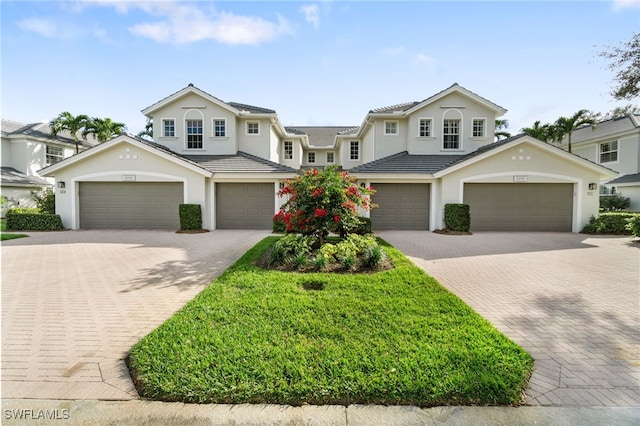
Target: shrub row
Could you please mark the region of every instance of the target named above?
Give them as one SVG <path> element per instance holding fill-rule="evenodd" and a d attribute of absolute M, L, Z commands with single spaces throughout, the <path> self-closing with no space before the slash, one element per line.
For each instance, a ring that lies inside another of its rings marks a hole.
<path fill-rule="evenodd" d="M 594 234 L 632 235 L 632 230 L 627 227 L 630 220 L 637 217 L 640 217 L 640 213 L 614 212 L 607 212 L 592 216 L 587 224 L 582 231 L 581 233 Z"/>
<path fill-rule="evenodd" d="M 198 204 L 180 204 L 179 207 L 180 229 L 183 230 L 198 230 L 202 229 L 202 221 L 201 206 Z"/>
<path fill-rule="evenodd" d="M 64 230 L 60 216 L 56 214 L 49 214 L 26 212 L 24 213 L 19 210 L 36 210 L 34 209 L 11 209 L 6 213 L 7 225 L 7 230 L 32 231 L 55 231 Z"/>

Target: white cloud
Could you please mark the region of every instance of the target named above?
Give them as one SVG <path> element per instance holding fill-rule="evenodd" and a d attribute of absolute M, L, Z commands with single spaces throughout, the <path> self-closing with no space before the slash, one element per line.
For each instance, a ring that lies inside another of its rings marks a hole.
<path fill-rule="evenodd" d="M 430 56 L 423 53 L 417 53 L 414 58 L 417 62 L 423 65 L 427 68 L 427 70 L 432 72 L 436 70 L 437 62 L 435 59 Z"/>
<path fill-rule="evenodd" d="M 158 21 L 137 24 L 129 28 L 132 33 L 149 38 L 157 42 L 164 43 L 184 44 L 205 40 L 213 40 L 227 44 L 238 44 L 257 45 L 271 41 L 281 35 L 290 34 L 291 30 L 289 24 L 286 19 L 278 14 L 276 23 L 259 17 L 238 15 L 230 12 L 206 12 L 194 5 L 163 2 L 157 3 L 141 3 L 136 5 L 146 12 L 161 17 Z"/>
<path fill-rule="evenodd" d="M 305 20 L 313 25 L 317 29 L 320 24 L 320 10 L 317 4 L 310 4 L 308 5 L 304 5 L 299 9 L 305 16 Z"/>
<path fill-rule="evenodd" d="M 17 26 L 21 29 L 29 31 L 34 32 L 43 36 L 49 38 L 61 37 L 62 35 L 59 31 L 56 22 L 48 19 L 42 18 L 30 18 L 17 22 Z"/>
<path fill-rule="evenodd" d="M 640 0 L 613 0 L 613 5 L 612 9 L 617 12 L 626 9 L 636 9 L 640 10 Z"/>

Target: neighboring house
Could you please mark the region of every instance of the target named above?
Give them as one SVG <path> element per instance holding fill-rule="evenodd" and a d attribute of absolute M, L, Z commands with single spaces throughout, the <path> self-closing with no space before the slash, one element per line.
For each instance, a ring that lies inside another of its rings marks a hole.
<path fill-rule="evenodd" d="M 601 181 L 600 190 L 600 195 L 606 195 L 618 193 L 630 198 L 631 202 L 630 211 L 640 211 L 640 115 L 626 115 L 626 116 L 603 121 L 594 126 L 588 125 L 577 129 L 572 135 L 572 149 L 573 153 L 618 172 L 620 176 L 614 179 L 605 179 Z"/>
<path fill-rule="evenodd" d="M 528 136 L 521 135 L 494 143 L 494 122 L 507 110 L 460 86 L 455 84 L 424 100 L 370 110 L 358 127 L 284 127 L 274 110 L 233 102 L 225 102 L 191 85 L 144 109 L 143 114 L 153 120 L 154 142 L 123 135 L 44 169 L 42 175 L 56 178 L 56 208 L 67 228 L 178 228 L 178 203 L 196 203 L 202 206 L 204 228 L 210 229 L 249 228 L 270 229 L 273 216 L 283 201 L 275 195 L 288 179 L 306 168 L 337 164 L 357 177 L 360 184 L 373 186 L 377 191 L 372 200 L 380 206 L 370 213 L 374 229 L 436 229 L 444 227 L 443 209 L 446 203 L 468 203 L 471 207 L 472 230 L 580 231 L 591 215 L 598 211 L 598 181 L 615 177 L 616 172 Z"/>
<path fill-rule="evenodd" d="M 54 178 L 44 178 L 39 175 L 39 170 L 71 156 L 75 153 L 75 143 L 70 134 L 66 133 L 53 136 L 48 123 L 39 123 L 25 124 L 3 119 L 2 118 L 0 131 L 1 145 L 1 160 L 2 172 L 1 179 L 2 189 L 1 194 L 7 198 L 8 204 L 2 212 L 3 217 L 7 208 L 16 207 L 34 207 L 34 202 L 31 194 L 54 184 Z M 88 143 L 82 143 L 80 148 L 87 149 Z"/>

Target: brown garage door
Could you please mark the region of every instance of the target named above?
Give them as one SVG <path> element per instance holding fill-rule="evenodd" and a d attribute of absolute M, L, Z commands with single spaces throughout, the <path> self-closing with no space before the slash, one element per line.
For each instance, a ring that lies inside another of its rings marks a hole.
<path fill-rule="evenodd" d="M 79 186 L 79 203 L 80 227 L 86 229 L 179 229 L 179 204 L 183 202 L 183 183 L 151 182 L 81 182 Z"/>
<path fill-rule="evenodd" d="M 373 202 L 379 205 L 379 207 L 372 209 L 371 214 L 372 228 L 377 230 L 392 229 L 424 230 L 429 228 L 429 214 L 430 184 L 422 183 L 373 183 L 372 186 L 376 191 L 372 198 Z"/>
<path fill-rule="evenodd" d="M 509 183 L 484 183 L 482 184 L 464 184 L 464 202 L 470 205 L 471 225 L 471 231 L 489 230 L 494 231 L 549 231 L 568 232 L 572 231 L 573 204 L 573 184 Z"/>
<path fill-rule="evenodd" d="M 275 187 L 273 183 L 216 183 L 216 229 L 271 229 L 273 217 L 275 213 Z"/>

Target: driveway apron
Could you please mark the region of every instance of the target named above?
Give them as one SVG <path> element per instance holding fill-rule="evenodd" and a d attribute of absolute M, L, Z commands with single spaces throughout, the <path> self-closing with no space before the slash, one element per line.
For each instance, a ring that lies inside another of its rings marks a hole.
<path fill-rule="evenodd" d="M 28 238 L 2 242 L 2 398 L 11 398 L 130 400 L 138 398 L 124 361 L 128 352 L 137 341 L 158 326 L 197 294 L 259 240 L 268 235 L 268 231 L 215 231 L 199 234 L 178 234 L 166 231 L 73 231 L 49 233 L 30 233 Z"/>
<path fill-rule="evenodd" d="M 594 406 L 640 406 L 640 245 L 627 237 L 591 236 L 567 233 L 478 233 L 468 236 L 444 235 L 427 232 L 385 231 L 377 234 L 410 257 L 412 261 L 462 299 L 506 335 L 529 351 L 535 361 L 534 370 L 525 398 L 529 405 Z"/>

